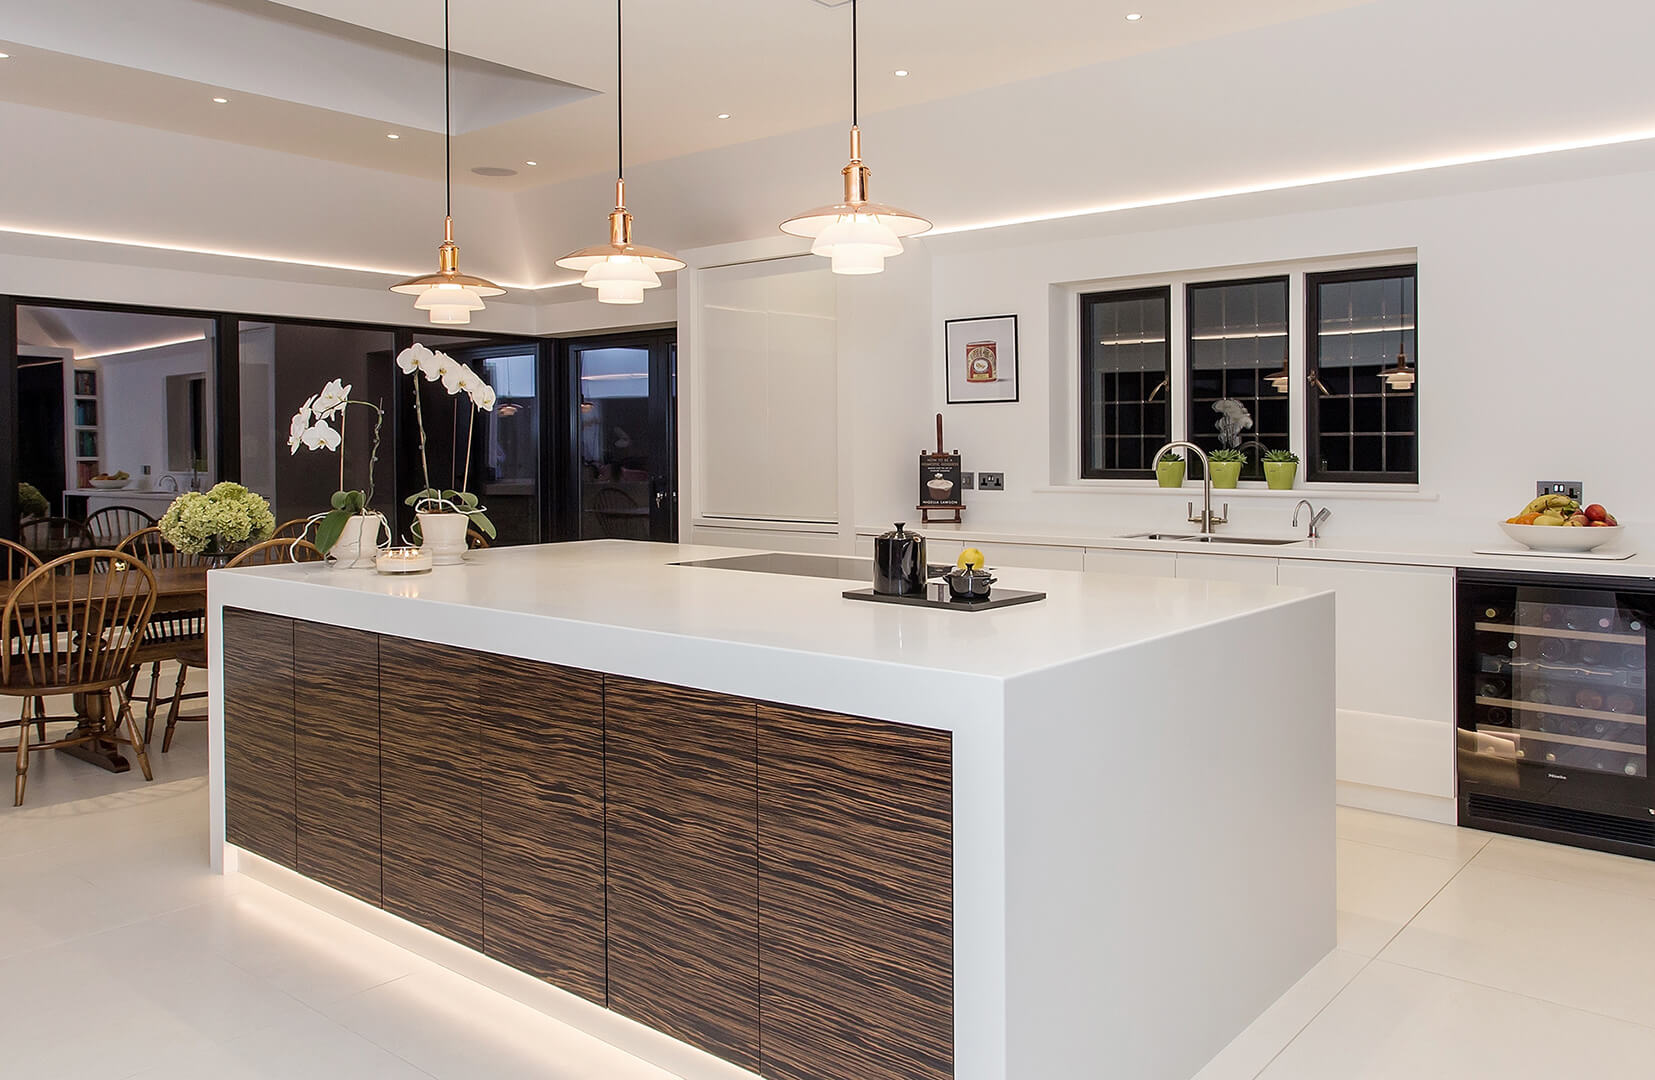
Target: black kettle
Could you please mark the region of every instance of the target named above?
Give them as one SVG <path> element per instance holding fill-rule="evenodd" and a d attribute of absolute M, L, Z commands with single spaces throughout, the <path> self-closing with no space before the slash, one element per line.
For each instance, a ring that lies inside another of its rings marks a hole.
<path fill-rule="evenodd" d="M 926 582 L 927 566 L 925 540 L 922 536 L 906 531 L 903 523 L 898 522 L 893 531 L 878 536 L 874 543 L 874 592 L 885 595 L 923 595 Z"/>

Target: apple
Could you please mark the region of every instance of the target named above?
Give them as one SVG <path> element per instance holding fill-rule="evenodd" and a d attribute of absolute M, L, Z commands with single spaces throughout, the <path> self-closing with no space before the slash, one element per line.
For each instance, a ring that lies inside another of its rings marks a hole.
<path fill-rule="evenodd" d="M 1612 527 L 1610 522 L 1602 520 L 1594 520 L 1589 523 L 1590 527 Z"/>
<path fill-rule="evenodd" d="M 1609 515 L 1606 509 L 1600 504 L 1591 504 L 1585 508 L 1584 512 L 1589 519 L 1595 522 L 1606 521 Z"/>

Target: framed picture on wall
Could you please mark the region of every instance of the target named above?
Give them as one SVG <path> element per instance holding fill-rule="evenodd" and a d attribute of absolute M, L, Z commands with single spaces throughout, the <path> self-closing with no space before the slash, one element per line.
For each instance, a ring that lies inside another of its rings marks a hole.
<path fill-rule="evenodd" d="M 945 366 L 947 385 L 946 401 L 950 404 L 1014 402 L 1019 401 L 1017 315 L 997 316 L 947 320 L 945 324 Z"/>

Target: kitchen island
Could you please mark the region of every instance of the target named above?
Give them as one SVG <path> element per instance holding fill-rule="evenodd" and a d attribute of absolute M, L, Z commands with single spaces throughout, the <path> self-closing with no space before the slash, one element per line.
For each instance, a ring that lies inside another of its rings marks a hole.
<path fill-rule="evenodd" d="M 218 865 L 263 879 L 380 930 L 388 913 L 539 981 L 476 975 L 687 1077 L 751 1073 L 796 1080 L 1025 1080 L 1060 1077 L 1187 1078 L 1334 946 L 1333 605 L 1331 595 L 1243 584 L 1008 569 L 999 587 L 1047 591 L 1047 601 L 987 612 L 938 611 L 849 602 L 830 558 L 815 577 L 675 564 L 751 552 L 601 541 L 473 553 L 470 564 L 405 578 L 307 565 L 215 571 L 210 578 L 213 835 Z"/>

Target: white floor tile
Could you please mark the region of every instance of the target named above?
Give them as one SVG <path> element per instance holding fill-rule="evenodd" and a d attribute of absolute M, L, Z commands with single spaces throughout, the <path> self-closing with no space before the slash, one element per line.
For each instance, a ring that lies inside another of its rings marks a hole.
<path fill-rule="evenodd" d="M 1199 1072 L 1194 1080 L 1251 1080 L 1350 983 L 1369 962 L 1369 958 L 1337 948 L 1302 978 Z"/>
<path fill-rule="evenodd" d="M 1513 837 L 1495 837 L 1478 855 L 1474 864 L 1478 867 L 1551 879 L 1582 886 L 1629 894 L 1655 900 L 1655 862 Z"/>
<path fill-rule="evenodd" d="M 1478 867 L 1473 861 L 1380 955 L 1392 962 L 1655 1027 L 1655 931 L 1655 900 Z"/>
<path fill-rule="evenodd" d="M 1646 1080 L 1655 1061 L 1655 1030 L 1434 974 L 1392 965 L 1380 959 L 1367 967 L 1260 1075 L 1260 1080 L 1469 1080 L 1488 1077 L 1503 1080 Z"/>
<path fill-rule="evenodd" d="M 1375 956 L 1413 918 L 1462 867 L 1458 861 L 1341 839 L 1337 841 L 1338 879 L 1338 948 L 1365 956 Z"/>
<path fill-rule="evenodd" d="M 160 1063 L 128 1076 L 128 1080 L 431 1080 L 430 1076 L 383 1048 L 378 1047 L 317 1014 L 311 1013 L 220 1044 L 192 1047 L 164 1055 Z"/>
<path fill-rule="evenodd" d="M 1466 863 L 1491 840 L 1493 834 L 1388 814 L 1341 806 L 1337 808 L 1336 831 L 1339 838 Z"/>

